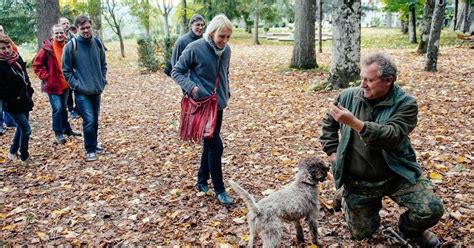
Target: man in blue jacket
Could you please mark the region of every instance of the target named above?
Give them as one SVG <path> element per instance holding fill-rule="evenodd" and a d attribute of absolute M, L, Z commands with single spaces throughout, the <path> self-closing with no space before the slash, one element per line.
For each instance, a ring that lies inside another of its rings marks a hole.
<path fill-rule="evenodd" d="M 78 16 L 75 21 L 75 25 L 78 29 L 78 36 L 70 41 L 64 48 L 62 62 L 62 71 L 71 88 L 75 93 L 77 106 L 83 118 L 83 129 L 84 143 L 86 151 L 86 161 L 93 161 L 97 160 L 96 153 L 103 153 L 103 148 L 99 147 L 97 141 L 101 95 L 107 83 L 106 77 L 107 67 L 105 56 L 105 52 L 101 43 L 92 33 L 92 22 L 88 16 Z"/>
<path fill-rule="evenodd" d="M 342 195 L 344 215 L 353 239 L 370 238 L 380 225 L 379 211 L 382 207 L 382 198 L 386 196 L 407 209 L 400 217 L 399 228 L 402 233 L 421 247 L 437 247 L 440 243 L 435 234 L 426 230 L 437 224 L 444 212 L 443 206 L 439 198 L 434 194 L 433 185 L 422 175 L 422 171 L 410 142 L 409 135 L 416 127 L 418 111 L 416 100 L 404 92 L 395 82 L 397 77 L 397 67 L 387 55 L 375 53 L 366 57 L 362 64 L 360 87 L 349 88 L 341 92 L 323 120 L 323 132 L 320 138 L 324 150 L 333 160 L 333 173 L 337 188 L 344 186 Z"/>

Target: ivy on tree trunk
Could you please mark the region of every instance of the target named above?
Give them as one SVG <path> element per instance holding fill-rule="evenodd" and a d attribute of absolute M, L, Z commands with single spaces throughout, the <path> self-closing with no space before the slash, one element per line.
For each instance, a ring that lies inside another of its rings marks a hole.
<path fill-rule="evenodd" d="M 446 0 L 436 0 L 435 8 L 433 14 L 431 26 L 430 36 L 427 49 L 426 60 L 425 71 L 437 71 L 437 64 L 439 47 L 439 43 L 440 37 L 444 16 L 445 9 L 446 5 Z"/>
<path fill-rule="evenodd" d="M 420 38 L 420 42 L 418 48 L 418 52 L 421 53 L 426 53 L 427 49 L 427 46 L 429 38 L 431 26 L 433 12 L 435 4 L 434 1 L 436 0 L 426 0 L 424 8 L 424 14 L 422 22 L 420 26 L 420 32 L 421 30 Z"/>

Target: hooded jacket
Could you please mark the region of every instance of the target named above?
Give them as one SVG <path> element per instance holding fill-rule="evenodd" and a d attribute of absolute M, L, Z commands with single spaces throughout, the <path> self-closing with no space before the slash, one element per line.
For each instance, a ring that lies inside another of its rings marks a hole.
<path fill-rule="evenodd" d="M 65 88 L 66 88 L 61 80 L 63 77 L 62 72 L 58 64 L 56 56 L 54 53 L 52 45 L 52 40 L 46 40 L 38 52 L 33 62 L 32 66 L 35 73 L 42 82 L 41 85 L 41 90 L 48 94 L 62 94 Z M 62 55 L 57 56 L 63 56 Z"/>
<path fill-rule="evenodd" d="M 365 121 L 365 131 L 359 136 L 367 146 L 375 146 L 381 148 L 383 157 L 390 169 L 407 180 L 411 183 L 415 183 L 416 179 L 422 174 L 421 166 L 417 163 L 415 152 L 411 145 L 408 135 L 416 128 L 418 109 L 415 99 L 411 96 L 407 95 L 399 86 L 395 85 L 388 98 L 373 107 L 374 121 Z M 347 161 L 348 146 L 351 145 L 351 128 L 334 120 L 328 113 L 322 122 L 323 130 L 320 140 L 324 150 L 329 156 L 336 151 L 336 159 L 333 165 L 333 174 L 335 179 L 336 187 L 339 188 L 343 185 L 344 171 Z M 363 97 L 363 89 L 359 87 L 354 87 L 342 91 L 338 98 L 338 102 L 356 116 L 362 111 L 368 111 L 367 104 Z"/>

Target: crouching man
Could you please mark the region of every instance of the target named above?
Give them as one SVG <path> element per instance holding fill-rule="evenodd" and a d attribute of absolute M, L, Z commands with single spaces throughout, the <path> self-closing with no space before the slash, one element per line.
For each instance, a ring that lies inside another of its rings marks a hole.
<path fill-rule="evenodd" d="M 362 62 L 361 85 L 341 92 L 323 120 L 323 131 L 320 139 L 324 151 L 333 159 L 333 175 L 338 189 L 344 186 L 342 193 L 345 218 L 351 234 L 354 239 L 370 238 L 380 225 L 379 211 L 382 206 L 382 198 L 386 196 L 407 209 L 399 218 L 399 230 L 406 236 L 422 247 L 437 247 L 440 243 L 436 235 L 427 230 L 437 224 L 444 212 L 443 206 L 440 200 L 434 193 L 432 183 L 422 175 L 422 171 L 410 142 L 409 135 L 414 129 L 417 123 L 418 107 L 415 99 L 407 94 L 398 86 L 394 84 L 397 78 L 397 68 L 390 58 L 383 54 L 371 54 Z"/>

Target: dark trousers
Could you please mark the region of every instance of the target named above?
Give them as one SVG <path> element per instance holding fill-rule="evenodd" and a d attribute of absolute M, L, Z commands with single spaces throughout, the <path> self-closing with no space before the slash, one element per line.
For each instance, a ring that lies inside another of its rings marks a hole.
<path fill-rule="evenodd" d="M 210 177 L 211 177 L 214 188 L 216 195 L 225 191 L 225 189 L 222 177 L 222 164 L 223 144 L 220 135 L 220 131 L 222 123 L 223 115 L 223 110 L 219 110 L 217 113 L 216 127 L 214 133 L 213 138 L 203 140 L 203 149 L 201 158 L 201 162 L 198 174 L 198 184 L 208 185 L 208 181 Z"/>
<path fill-rule="evenodd" d="M 68 121 L 68 115 L 66 103 L 69 95 L 69 87 L 63 91 L 63 94 L 48 94 L 51 107 L 52 111 L 52 118 L 53 130 L 56 135 L 61 135 L 71 129 L 70 125 Z"/>
<path fill-rule="evenodd" d="M 78 107 L 73 105 L 75 105 L 74 96 L 74 92 L 68 88 L 70 91 L 70 93 L 67 98 L 67 107 L 68 111 L 72 111 L 76 110 L 76 107 Z"/>
<path fill-rule="evenodd" d="M 10 115 L 17 125 L 15 134 L 14 134 L 12 146 L 11 144 L 9 154 L 16 154 L 20 150 L 20 159 L 23 161 L 27 160 L 29 156 L 28 145 L 31 133 L 31 128 L 29 124 L 29 112 L 25 112 L 21 113 L 10 113 Z"/>
<path fill-rule="evenodd" d="M 83 123 L 83 129 L 84 145 L 87 153 L 91 153 L 96 152 L 98 132 L 98 127 L 100 107 L 101 96 L 100 94 L 94 95 L 86 95 L 75 93 L 76 101 L 78 109 L 82 115 Z"/>

